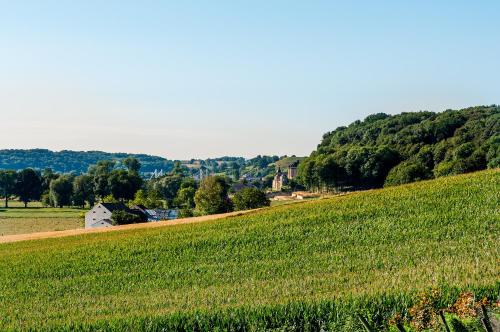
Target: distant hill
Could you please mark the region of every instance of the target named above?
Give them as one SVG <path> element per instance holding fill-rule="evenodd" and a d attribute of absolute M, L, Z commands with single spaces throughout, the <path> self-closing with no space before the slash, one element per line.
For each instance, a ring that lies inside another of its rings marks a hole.
<path fill-rule="evenodd" d="M 0 169 L 7 169 L 20 170 L 26 168 L 31 168 L 41 170 L 50 168 L 56 172 L 63 173 L 73 172 L 78 174 L 85 173 L 90 165 L 94 165 L 101 160 L 113 160 L 119 162 L 128 157 L 138 158 L 142 166 L 141 173 L 150 173 L 160 169 L 167 173 L 173 168 L 174 160 L 165 159 L 161 157 L 143 154 L 113 153 L 98 151 L 77 151 L 65 150 L 57 152 L 46 149 L 5 149 L 0 151 Z M 202 160 L 196 159 L 181 161 L 182 165 L 186 167 L 191 174 L 198 174 L 201 167 L 213 174 L 221 174 L 231 177 L 242 174 L 258 177 L 263 177 L 269 174 L 274 174 L 277 164 L 284 169 L 292 162 L 303 159 L 299 157 L 293 157 L 263 156 L 259 156 L 249 159 L 241 157 L 231 157 L 227 156 Z"/>
<path fill-rule="evenodd" d="M 171 170 L 173 166 L 173 161 L 160 157 L 143 154 L 111 153 L 99 151 L 73 151 L 65 150 L 57 152 L 44 149 L 32 149 L 28 150 L 14 149 L 0 150 L 0 169 L 9 169 L 20 170 L 28 167 L 41 170 L 49 168 L 57 172 L 68 172 L 83 173 L 87 171 L 89 166 L 95 164 L 101 160 L 113 160 L 118 162 L 128 157 L 133 157 L 138 159 L 142 165 L 141 172 L 153 172 L 155 169 L 167 171 Z"/>

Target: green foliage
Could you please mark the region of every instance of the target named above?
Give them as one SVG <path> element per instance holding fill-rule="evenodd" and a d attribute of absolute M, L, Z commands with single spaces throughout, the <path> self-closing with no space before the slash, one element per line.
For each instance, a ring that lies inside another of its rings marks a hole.
<path fill-rule="evenodd" d="M 151 190 L 147 192 L 143 189 L 139 189 L 136 193 L 133 200 L 129 204 L 130 206 L 135 205 L 141 205 L 145 206 L 150 209 L 161 208 L 163 207 L 163 202 L 161 194 L 157 191 L 155 190 Z"/>
<path fill-rule="evenodd" d="M 193 209 L 187 208 L 181 208 L 179 211 L 178 219 L 179 218 L 187 218 L 192 217 L 194 216 Z"/>
<path fill-rule="evenodd" d="M 73 185 L 73 201 L 74 205 L 84 207 L 86 202 L 91 207 L 94 205 L 95 201 L 94 187 L 92 175 L 84 174 L 74 178 Z"/>
<path fill-rule="evenodd" d="M 101 199 L 101 202 L 106 203 L 116 203 L 120 202 L 111 194 L 106 196 Z"/>
<path fill-rule="evenodd" d="M 97 197 L 102 198 L 111 194 L 109 186 L 109 178 L 113 169 L 115 162 L 107 160 L 103 160 L 94 165 L 89 167 L 88 174 L 93 177 L 94 187 L 94 192 Z"/>
<path fill-rule="evenodd" d="M 139 161 L 135 158 L 131 157 L 128 157 L 122 161 L 123 164 L 131 174 L 132 173 L 138 174 L 141 168 L 141 165 Z"/>
<path fill-rule="evenodd" d="M 248 188 L 244 188 L 235 194 L 232 200 L 235 210 L 243 210 L 254 209 L 270 205 L 270 200 L 266 196 L 264 192 L 258 189 L 250 187 L 246 187 Z"/>
<path fill-rule="evenodd" d="M 344 187 L 366 188 L 379 187 L 386 183 L 404 183 L 408 181 L 415 181 L 435 176 L 466 173 L 487 168 L 494 168 L 500 166 L 500 106 L 480 106 L 457 111 L 449 110 L 442 113 L 423 112 L 405 113 L 396 115 L 376 114 L 368 117 L 363 121 L 357 121 L 346 127 L 341 127 L 324 135 L 317 149 L 299 166 L 299 178 L 306 187 L 313 190 L 331 190 Z M 329 158 L 338 166 L 328 168 L 324 162 L 330 163 Z M 394 167 L 390 175 L 391 179 L 387 178 Z"/>
<path fill-rule="evenodd" d="M 109 190 L 113 196 L 118 200 L 129 200 L 133 199 L 136 192 L 141 188 L 142 184 L 142 179 L 137 173 L 133 172 L 129 172 L 122 170 L 113 170 L 110 174 L 108 178 L 108 184 Z"/>
<path fill-rule="evenodd" d="M 408 162 L 403 162 L 392 169 L 391 170 L 388 175 L 385 182 L 385 186 L 391 186 L 404 184 L 422 180 L 431 178 L 432 175 L 428 169 L 422 164 L 418 162 L 406 161 Z"/>
<path fill-rule="evenodd" d="M 177 194 L 175 201 L 177 206 L 180 206 L 189 209 L 191 209 L 195 207 L 195 203 L 194 199 L 196 191 L 197 190 L 193 187 L 183 187 L 185 188 L 180 188 Z"/>
<path fill-rule="evenodd" d="M 15 193 L 17 175 L 15 171 L 11 170 L 0 170 L 0 196 L 3 196 L 5 201 L 5 205 L 6 209 L 8 207 L 8 203 L 9 197 Z"/>
<path fill-rule="evenodd" d="M 113 211 L 111 218 L 113 226 L 114 225 L 124 225 L 129 224 L 138 223 L 143 221 L 139 215 L 125 211 L 121 210 L 116 210 L 118 211 Z"/>
<path fill-rule="evenodd" d="M 117 163 L 123 163 L 126 168 L 125 162 L 129 157 L 138 161 L 141 167 L 141 172 L 153 172 L 155 169 L 167 171 L 171 170 L 173 166 L 173 161 L 160 157 L 142 154 L 109 153 L 98 151 L 69 151 L 67 150 L 56 152 L 44 149 L 19 150 L 13 149 L 7 150 L 0 150 L 0 169 L 10 169 L 19 170 L 30 167 L 36 169 L 43 170 L 49 168 L 55 172 L 62 173 L 72 173 L 81 174 L 86 172 L 91 165 L 95 165 L 102 160 L 111 160 Z M 48 189 L 48 185 L 45 189 Z"/>
<path fill-rule="evenodd" d="M 151 181 L 148 183 L 149 190 L 154 190 L 160 193 L 167 203 L 168 208 L 174 206 L 174 200 L 184 180 L 184 174 L 173 174 L 173 173 Z"/>
<path fill-rule="evenodd" d="M 200 186 L 196 192 L 194 199 L 197 212 L 202 215 L 221 213 L 232 211 L 231 203 L 228 197 L 228 185 L 223 177 L 215 176 L 209 176 L 201 181 Z"/>
<path fill-rule="evenodd" d="M 71 201 L 73 188 L 73 178 L 68 175 L 63 175 L 50 182 L 49 190 L 50 202 L 52 202 L 54 206 L 60 207 L 67 206 L 71 205 Z"/>
<path fill-rule="evenodd" d="M 325 199 L 270 208 L 247 215 L 194 224 L 98 233 L 63 238 L 0 244 L 0 302 L 2 314 L 0 330 L 32 330 L 141 331 L 210 331 L 363 331 L 355 315 L 361 312 L 378 331 L 388 330 L 387 322 L 396 312 L 408 317 L 408 310 L 418 303 L 418 294 L 430 287 L 439 287 L 440 295 L 432 301 L 433 306 L 445 309 L 454 303 L 462 290 L 471 290 L 478 299 L 496 300 L 500 291 L 498 279 L 499 196 L 500 171 L 492 170 Z"/>
<path fill-rule="evenodd" d="M 28 168 L 17 173 L 17 177 L 15 187 L 15 192 L 19 197 L 20 200 L 25 203 L 25 208 L 30 201 L 39 200 L 41 196 L 41 187 L 42 183 L 39 174 L 32 169 Z"/>

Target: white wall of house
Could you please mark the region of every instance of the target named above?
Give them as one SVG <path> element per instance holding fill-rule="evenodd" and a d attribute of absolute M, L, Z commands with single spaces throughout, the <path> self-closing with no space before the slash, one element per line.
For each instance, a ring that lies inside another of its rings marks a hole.
<path fill-rule="evenodd" d="M 111 218 L 112 212 L 99 203 L 100 204 L 95 205 L 92 209 L 85 214 L 85 228 L 89 228 L 104 227 L 112 226 Z"/>

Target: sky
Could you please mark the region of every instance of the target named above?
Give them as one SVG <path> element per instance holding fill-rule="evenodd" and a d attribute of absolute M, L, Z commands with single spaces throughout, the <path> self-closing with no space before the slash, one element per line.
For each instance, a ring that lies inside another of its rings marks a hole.
<path fill-rule="evenodd" d="M 225 155 L 251 157 L 261 154 L 276 155 L 309 155 L 326 132 L 377 112 L 394 113 L 423 110 L 434 111 L 500 103 L 500 1 L 265 1 L 76 1 L 0 0 L 0 148 L 37 148 L 146 153 L 173 159 L 205 158 Z"/>

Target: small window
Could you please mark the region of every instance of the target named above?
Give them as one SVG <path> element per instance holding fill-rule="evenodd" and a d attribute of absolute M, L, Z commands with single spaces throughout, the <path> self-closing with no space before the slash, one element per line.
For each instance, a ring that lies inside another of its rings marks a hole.
<path fill-rule="evenodd" d="M 94 222 L 96 219 L 97 218 L 93 218 Z"/>
<path fill-rule="evenodd" d="M 93 213 L 96 213 L 96 211 L 93 211 Z"/>
<path fill-rule="evenodd" d="M 105 210 L 104 213 L 107 213 Z"/>

